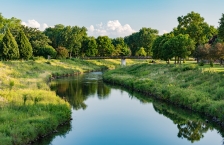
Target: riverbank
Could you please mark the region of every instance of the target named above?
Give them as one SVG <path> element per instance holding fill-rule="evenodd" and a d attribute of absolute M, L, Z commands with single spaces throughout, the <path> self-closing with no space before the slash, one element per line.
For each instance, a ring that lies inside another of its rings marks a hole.
<path fill-rule="evenodd" d="M 148 95 L 152 95 L 157 98 L 169 102 L 178 106 L 202 113 L 213 118 L 213 121 L 222 126 L 224 125 L 224 115 L 223 117 L 224 109 L 224 88 L 223 72 L 218 72 L 210 71 L 195 64 L 178 65 L 154 64 L 150 64 L 147 63 L 143 64 L 139 64 L 110 71 L 105 72 L 103 76 L 104 81 L 114 84 L 116 84 L 124 86 L 135 91 L 141 92 Z"/>
<path fill-rule="evenodd" d="M 51 91 L 47 83 L 52 79 L 69 76 L 92 71 L 98 71 L 104 69 L 119 67 L 119 60 L 114 60 L 84 61 L 79 59 L 65 60 L 48 60 L 41 58 L 39 58 L 34 61 L 16 61 L 0 62 L 0 132 L 0 143 L 5 145 L 18 144 L 16 145 L 27 144 L 40 138 L 46 136 L 52 132 L 56 132 L 59 125 L 69 121 L 71 116 L 71 111 L 69 103 L 58 97 L 55 92 Z"/>

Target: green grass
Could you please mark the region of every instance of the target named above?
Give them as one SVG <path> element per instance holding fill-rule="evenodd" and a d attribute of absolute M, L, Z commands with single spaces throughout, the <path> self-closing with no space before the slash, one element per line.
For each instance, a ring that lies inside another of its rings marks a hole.
<path fill-rule="evenodd" d="M 26 144 L 42 136 L 44 136 L 53 131 L 61 124 L 69 120 L 71 116 L 71 107 L 69 103 L 56 96 L 55 92 L 51 91 L 47 83 L 49 82 L 49 78 L 55 78 L 93 71 L 100 71 L 103 69 L 111 69 L 120 67 L 120 60 L 83 60 L 77 59 L 55 60 L 48 60 L 41 58 L 36 58 L 36 61 L 4 61 L 0 62 L 0 132 L 0 144 L 9 145 L 13 144 L 20 145 Z M 127 60 L 127 64 L 141 63 L 143 60 Z"/>
<path fill-rule="evenodd" d="M 212 69 L 206 65 L 201 67 L 196 64 L 169 65 L 165 64 L 150 64 L 146 63 L 144 64 L 139 64 L 110 71 L 105 72 L 103 76 L 104 80 L 108 82 L 123 85 L 137 91 L 140 91 L 147 94 L 152 94 L 160 99 L 169 101 L 180 106 L 182 106 L 195 111 L 205 113 L 211 116 L 215 116 L 224 121 L 224 115 L 223 117 L 224 109 L 224 85 L 223 72 L 222 66 L 215 65 Z"/>

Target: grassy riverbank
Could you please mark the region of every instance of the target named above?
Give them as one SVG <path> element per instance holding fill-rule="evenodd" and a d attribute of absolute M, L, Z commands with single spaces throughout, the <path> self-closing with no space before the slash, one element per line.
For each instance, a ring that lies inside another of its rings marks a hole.
<path fill-rule="evenodd" d="M 201 67 L 196 64 L 171 65 L 161 64 L 150 64 L 146 63 L 144 64 L 138 64 L 131 66 L 118 69 L 106 72 L 103 77 L 105 81 L 116 84 L 122 85 L 134 90 L 142 92 L 146 94 L 153 95 L 157 98 L 170 102 L 179 106 L 184 107 L 199 112 L 205 113 L 206 115 L 214 117 L 214 121 L 221 124 L 224 120 L 224 85 L 223 72 L 215 72 L 214 69 L 209 69 L 205 66 Z"/>
<path fill-rule="evenodd" d="M 78 59 L 64 60 L 48 60 L 41 58 L 39 58 L 34 61 L 16 61 L 0 62 L 0 144 L 9 145 L 13 144 L 20 145 L 24 145 L 36 140 L 40 137 L 44 137 L 57 129 L 57 126 L 70 120 L 71 110 L 69 103 L 58 97 L 55 92 L 51 91 L 47 84 L 52 77 L 52 79 L 92 71 L 100 71 L 103 69 L 111 69 L 120 67 L 120 60 L 82 60 Z M 127 60 L 128 65 L 141 62 L 143 61 L 135 61 Z"/>

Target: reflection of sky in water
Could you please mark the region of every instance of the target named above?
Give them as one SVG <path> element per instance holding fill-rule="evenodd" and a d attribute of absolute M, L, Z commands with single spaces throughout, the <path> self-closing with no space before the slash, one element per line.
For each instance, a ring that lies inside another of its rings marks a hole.
<path fill-rule="evenodd" d="M 177 137 L 178 130 L 177 125 L 174 125 L 172 121 L 166 117 L 155 112 L 151 103 L 145 104 L 140 103 L 140 101 L 134 98 L 131 99 L 127 93 L 118 89 L 111 89 L 111 93 L 107 100 L 99 100 L 97 96 L 88 98 L 85 102 L 88 106 L 86 110 L 74 110 L 72 115 L 73 119 L 72 125 L 72 129 L 66 137 L 57 137 L 53 140 L 52 145 L 119 145 L 191 145 L 192 143 L 186 139 L 182 139 Z M 222 145 L 222 139 L 220 135 L 215 131 L 208 131 L 201 140 L 192 144 L 194 145 Z"/>

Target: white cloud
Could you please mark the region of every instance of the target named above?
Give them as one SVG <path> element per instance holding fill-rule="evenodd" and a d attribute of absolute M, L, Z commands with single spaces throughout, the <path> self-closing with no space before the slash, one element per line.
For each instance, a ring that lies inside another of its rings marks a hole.
<path fill-rule="evenodd" d="M 29 27 L 36 28 L 42 31 L 46 29 L 47 27 L 48 29 L 48 25 L 45 23 L 42 24 L 42 25 L 38 22 L 36 20 L 32 19 L 33 20 L 29 20 L 26 22 L 22 22 L 21 24 Z"/>
<path fill-rule="evenodd" d="M 88 29 L 88 31 L 89 35 L 94 36 L 96 37 L 100 35 L 101 36 L 106 35 L 110 37 L 122 37 L 130 35 L 134 32 L 137 32 L 134 29 L 133 30 L 129 24 L 126 24 L 122 26 L 120 22 L 117 20 L 113 20 L 115 21 L 108 21 L 106 25 L 104 25 L 101 21 L 101 23 L 96 25 L 95 28 L 92 24 Z"/>
<path fill-rule="evenodd" d="M 42 28 L 44 31 L 47 27 L 48 29 L 48 26 L 45 22 L 42 26 Z"/>

